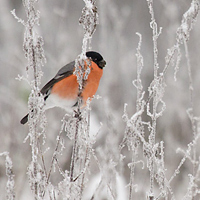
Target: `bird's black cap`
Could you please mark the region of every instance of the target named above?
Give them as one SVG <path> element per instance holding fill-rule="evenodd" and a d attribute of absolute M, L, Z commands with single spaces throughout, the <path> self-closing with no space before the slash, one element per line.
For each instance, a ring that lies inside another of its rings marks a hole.
<path fill-rule="evenodd" d="M 93 62 L 94 62 L 102 69 L 104 66 L 105 68 L 106 62 L 101 55 L 101 54 L 98 53 L 94 51 L 88 51 L 87 53 L 86 51 L 86 56 L 89 58 L 91 58 Z"/>

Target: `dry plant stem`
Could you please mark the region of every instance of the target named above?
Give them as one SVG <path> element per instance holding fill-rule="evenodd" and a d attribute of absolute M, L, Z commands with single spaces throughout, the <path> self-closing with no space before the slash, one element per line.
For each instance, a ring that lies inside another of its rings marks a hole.
<path fill-rule="evenodd" d="M 169 185 L 175 177 L 180 173 L 180 169 L 183 165 L 186 160 L 186 159 L 190 159 L 190 157 L 189 157 L 191 153 L 191 151 L 194 145 L 196 145 L 198 140 L 199 140 L 200 136 L 200 134 L 197 134 L 193 140 L 193 141 L 188 144 L 188 147 L 186 151 L 180 151 L 184 153 L 184 156 L 181 160 L 179 164 L 174 173 L 169 180 Z"/>
<path fill-rule="evenodd" d="M 194 116 L 194 112 L 193 97 L 193 90 L 194 92 L 193 83 L 191 70 L 191 66 L 190 61 L 188 48 L 187 41 L 184 40 L 185 54 L 187 61 L 188 72 L 189 82 L 189 93 L 190 97 L 189 97 L 191 112 L 190 112 L 192 115 L 192 120 L 191 118 L 192 126 L 192 130 L 195 137 L 196 135 L 196 130 Z"/>
<path fill-rule="evenodd" d="M 54 162 L 57 161 L 57 157 L 59 145 L 61 140 L 61 135 L 63 131 L 65 123 L 64 122 L 66 114 L 63 118 L 62 122 L 63 122 L 58 136 L 57 137 L 56 141 L 57 141 L 54 152 L 52 157 L 51 164 L 48 174 L 47 173 L 47 172 L 44 161 L 44 157 L 41 150 L 39 151 L 41 151 L 42 161 L 46 177 L 46 187 L 49 183 L 50 179 L 53 166 Z M 44 190 L 42 196 L 42 198 L 44 198 L 46 191 L 47 190 Z M 51 195 L 48 196 L 51 198 Z"/>
<path fill-rule="evenodd" d="M 74 143 L 72 152 L 70 169 L 70 173 L 69 177 L 71 182 L 77 182 L 75 183 L 70 185 L 70 193 L 71 195 L 76 186 L 78 186 L 79 194 L 78 194 L 80 199 L 82 199 L 83 187 L 84 189 L 83 184 L 84 182 L 87 163 L 89 150 L 87 146 L 86 147 L 81 143 L 83 138 L 84 137 L 80 134 L 85 134 L 85 132 L 88 132 L 88 136 L 89 134 L 89 127 L 87 131 L 85 130 L 84 125 L 88 125 L 86 121 L 87 120 L 82 119 L 82 116 L 83 117 L 80 109 L 81 101 L 82 90 L 84 89 L 84 84 L 87 79 L 90 72 L 88 64 L 87 69 L 85 69 L 85 58 L 86 60 L 85 54 L 87 49 L 91 42 L 92 36 L 95 30 L 96 30 L 96 26 L 98 21 L 98 15 L 97 11 L 96 2 L 93 0 L 82 0 L 85 2 L 85 6 L 82 10 L 82 14 L 79 20 L 79 22 L 83 27 L 84 31 L 84 35 L 82 47 L 82 52 L 78 58 L 76 60 L 75 69 L 75 73 L 77 77 L 77 80 L 79 84 L 78 107 L 76 112 L 75 113 L 76 123 L 75 128 L 74 139 Z M 84 150 L 86 150 L 85 155 L 85 159 L 80 155 L 82 154 Z M 75 181 L 82 175 L 83 173 L 82 180 L 81 180 Z M 73 178 L 76 177 L 78 178 Z"/>
<path fill-rule="evenodd" d="M 185 54 L 187 62 L 189 81 L 189 95 L 190 107 L 188 110 L 188 114 L 191 121 L 193 134 L 193 140 L 192 142 L 188 144 L 188 149 L 184 152 L 184 156 L 178 166 L 171 178 L 170 177 L 169 184 L 170 184 L 180 171 L 180 169 L 186 160 L 187 158 L 191 160 L 192 160 L 193 168 L 193 174 L 194 178 L 196 176 L 197 168 L 197 163 L 199 162 L 196 157 L 196 143 L 199 138 L 199 134 L 197 134 L 197 129 L 195 121 L 194 111 L 193 98 L 193 82 L 191 72 L 191 67 L 187 42 L 189 39 L 190 31 L 191 31 L 196 20 L 199 12 L 199 1 L 193 0 L 190 7 L 185 13 L 183 16 L 181 24 L 177 31 L 177 45 L 184 44 L 185 50 Z M 192 189 L 192 197 L 194 200 L 194 192 Z M 191 153 L 193 157 L 191 159 Z M 194 179 L 194 181 L 196 180 L 198 179 Z M 187 29 L 184 28 L 188 27 L 187 28 Z"/>
<path fill-rule="evenodd" d="M 78 155 L 77 154 L 78 142 L 78 138 L 79 124 L 81 120 L 81 115 L 80 106 L 79 106 L 80 104 L 78 103 L 78 107 L 77 111 L 75 115 L 76 119 L 76 127 L 75 131 L 74 142 L 72 154 L 72 159 L 70 167 L 70 181 L 73 182 L 74 180 L 74 173 L 75 163 L 75 159 L 76 159 Z"/>
<path fill-rule="evenodd" d="M 38 155 L 38 142 L 37 144 L 38 139 L 37 135 L 38 131 L 38 124 L 33 122 L 33 124 L 32 124 L 34 128 L 31 130 L 29 131 L 33 134 L 34 134 L 32 138 L 32 159 L 33 163 L 34 177 L 37 177 L 37 165 L 38 159 L 37 161 Z M 34 72 L 34 86 L 36 89 L 38 85 L 37 82 L 37 68 L 35 58 L 35 51 L 34 46 L 35 45 L 31 44 L 32 52 L 33 52 L 32 57 L 33 60 L 32 60 Z M 35 182 L 34 190 L 35 194 L 35 199 L 37 199 L 38 193 L 38 183 L 36 180 Z M 33 38 L 33 34 L 31 25 L 29 23 L 29 29 L 31 38 Z M 37 112 L 34 107 L 33 106 L 33 110 L 35 110 L 33 113 L 33 118 L 35 117 L 34 114 L 35 113 Z M 36 98 L 38 96 L 37 91 L 38 90 L 34 90 Z M 30 129 L 30 126 L 29 127 Z"/>
<path fill-rule="evenodd" d="M 143 66 L 143 58 L 140 52 L 142 40 L 142 38 L 141 34 L 137 33 L 136 33 L 139 37 L 139 39 L 136 56 L 137 60 L 137 81 L 136 79 L 137 85 L 137 89 L 136 112 L 139 112 L 141 110 L 141 106 L 142 102 L 141 103 L 142 89 L 141 77 L 141 73 Z M 134 199 L 133 198 L 133 193 L 134 183 L 135 167 L 138 154 L 138 147 L 135 146 L 133 149 L 132 156 L 130 180 L 129 199 L 130 200 Z M 141 121 L 141 116 L 140 117 L 139 115 L 138 120 Z"/>
<path fill-rule="evenodd" d="M 47 178 L 47 172 L 45 164 L 44 155 L 42 151 L 41 143 L 40 142 L 38 137 L 38 147 L 40 154 L 42 162 L 44 173 L 45 171 L 45 175 Z"/>
<path fill-rule="evenodd" d="M 189 90 L 190 100 L 189 98 L 190 102 L 190 118 L 192 127 L 193 137 L 194 138 L 195 138 L 197 134 L 196 132 L 196 128 L 194 116 L 194 112 L 193 95 L 193 83 L 191 70 L 191 66 L 190 61 L 188 47 L 187 42 L 185 39 L 184 42 L 185 54 L 187 61 L 188 72 L 189 84 Z M 195 176 L 197 169 L 197 161 L 198 163 L 197 159 L 196 146 L 195 144 L 192 149 L 193 151 L 193 156 L 192 154 L 193 158 L 192 157 L 193 161 L 193 175 L 195 178 Z M 192 199 L 194 200 L 195 198 L 194 191 L 192 191 L 193 193 L 193 197 Z"/>
<path fill-rule="evenodd" d="M 57 138 L 57 141 L 55 149 L 52 157 L 51 164 L 48 174 L 45 176 L 47 177 L 46 181 L 46 185 L 50 184 L 49 183 L 52 170 L 54 162 L 56 159 L 57 154 L 60 142 L 62 132 L 64 128 L 64 120 L 63 118 L 63 123 L 61 127 L 61 129 Z M 46 192 L 44 189 L 42 196 L 43 197 L 44 197 Z M 46 172 L 46 169 L 45 170 Z"/>
<path fill-rule="evenodd" d="M 157 119 L 156 112 L 158 102 L 157 97 L 157 90 L 155 89 L 154 88 L 157 88 L 158 80 L 158 70 L 159 66 L 157 61 L 158 59 L 158 55 L 157 40 L 159 35 L 161 31 L 158 33 L 157 26 L 157 24 L 155 20 L 153 8 L 153 0 L 147 0 L 148 5 L 149 9 L 149 12 L 151 16 L 150 28 L 151 26 L 153 33 L 153 46 L 154 52 L 153 50 L 154 60 L 154 84 L 155 84 L 153 90 L 153 102 L 152 127 L 149 137 L 149 143 L 153 151 L 151 155 L 150 156 L 149 162 L 150 168 L 149 166 L 150 174 L 150 195 L 152 195 L 151 199 L 153 199 L 154 189 L 154 177 L 155 153 L 153 149 L 154 149 L 156 132 Z"/>
<path fill-rule="evenodd" d="M 178 44 L 174 45 L 174 47 L 170 55 L 168 53 L 167 56 L 169 56 L 165 63 L 165 66 L 162 73 L 163 75 L 163 79 L 164 77 L 164 76 L 166 73 L 169 66 L 172 61 L 173 57 L 175 56 L 175 52 L 178 51 L 178 47 L 179 49 Z"/>
<path fill-rule="evenodd" d="M 38 142 L 37 133 L 37 123 L 34 123 L 33 126 L 34 127 L 33 130 L 28 130 L 33 134 L 34 134 L 32 139 L 32 158 L 34 169 L 34 177 L 38 176 L 37 175 L 37 167 L 36 169 L 37 161 L 37 140 Z M 33 43 L 33 32 L 32 30 L 33 28 L 29 20 L 29 33 L 32 39 L 32 45 L 31 43 L 32 53 L 32 59 L 34 74 L 34 87 L 37 88 L 37 71 L 36 67 L 37 69 L 35 58 L 35 51 Z M 35 184 L 34 189 L 35 187 L 35 199 L 37 199 L 37 197 L 36 197 L 38 193 L 38 184 L 36 180 Z M 34 113 L 36 113 L 36 111 L 33 112 L 33 116 L 34 118 Z M 34 106 L 33 109 L 35 110 Z M 34 92 L 36 92 L 35 89 Z M 30 129 L 30 125 L 29 128 Z M 37 94 L 36 95 L 37 97 Z"/>
<path fill-rule="evenodd" d="M 81 185 L 80 196 L 80 200 L 82 199 L 84 187 L 85 173 L 85 171 L 82 176 Z M 86 166 L 89 154 L 89 146 L 87 146 L 86 149 L 85 157 L 84 162 L 84 166 L 85 168 L 88 166 Z M 88 164 L 89 166 L 89 161 Z"/>
<path fill-rule="evenodd" d="M 90 163 L 89 161 L 90 159 L 90 149 L 92 152 L 92 148 L 91 146 L 87 144 L 86 147 L 85 157 L 84 162 L 84 167 L 85 171 L 86 171 L 86 170 Z M 84 187 L 85 176 L 85 172 L 84 172 L 82 176 L 81 187 L 80 196 L 80 200 L 82 199 Z M 87 131 L 87 138 L 91 137 L 89 136 L 90 120 L 90 111 L 88 111 L 88 116 Z"/>
<path fill-rule="evenodd" d="M 7 192 L 6 199 L 9 200 L 15 200 L 16 195 L 15 194 L 15 184 L 14 177 L 13 168 L 13 164 L 11 159 L 9 155 L 9 152 L 2 152 L 4 153 L 0 153 L 0 157 L 3 156 L 5 157 L 5 161 L 6 173 L 7 178 L 8 178 L 6 186 L 6 194 Z"/>
<path fill-rule="evenodd" d="M 130 183 L 129 196 L 129 200 L 132 200 L 133 198 L 133 192 L 134 182 L 134 178 L 135 172 L 134 174 L 135 170 L 135 163 L 137 158 L 136 154 L 137 155 L 135 151 L 136 151 L 136 150 L 132 152 L 132 159 L 130 177 Z"/>
<path fill-rule="evenodd" d="M 31 92 L 28 103 L 29 107 L 29 132 L 30 144 L 32 152 L 32 160 L 30 164 L 28 169 L 29 181 L 35 199 L 41 199 L 42 192 L 44 186 L 42 180 L 44 178 L 43 174 L 45 174 L 44 170 L 40 169 L 40 165 L 38 159 L 40 149 L 39 144 L 39 138 L 40 134 L 39 129 L 40 125 L 45 125 L 41 123 L 39 119 L 42 114 L 41 110 L 42 104 L 39 90 L 38 86 L 39 86 L 42 74 L 41 67 L 45 63 L 45 58 L 42 46 L 43 42 L 42 38 L 38 36 L 36 32 L 34 32 L 34 26 L 39 24 L 39 11 L 36 10 L 35 7 L 36 0 L 23 0 L 23 3 L 27 18 L 27 23 L 21 23 L 25 26 L 24 41 L 23 45 L 24 49 L 25 55 L 28 61 L 27 69 L 27 78 L 30 70 L 33 74 L 33 80 L 29 82 L 31 88 Z M 43 164 L 44 166 L 44 162 L 42 160 Z"/>
<path fill-rule="evenodd" d="M 37 155 L 38 157 L 37 152 L 37 131 L 36 133 L 37 129 L 36 125 L 33 127 L 35 127 L 34 130 L 35 128 L 34 134 L 34 138 L 32 142 L 33 142 L 32 145 L 32 153 L 33 151 L 32 159 L 33 163 L 34 177 L 37 177 Z M 35 194 L 35 199 L 37 199 L 38 191 L 38 183 L 36 180 L 35 182 L 34 190 Z"/>
<path fill-rule="evenodd" d="M 56 146 L 54 152 L 51 162 L 51 164 L 47 178 L 47 184 L 48 184 L 50 179 L 51 173 L 53 166 L 53 164 L 55 160 L 57 155 L 58 149 L 60 142 L 60 140 L 62 132 L 63 129 L 62 129 L 59 134 L 57 140 Z"/>

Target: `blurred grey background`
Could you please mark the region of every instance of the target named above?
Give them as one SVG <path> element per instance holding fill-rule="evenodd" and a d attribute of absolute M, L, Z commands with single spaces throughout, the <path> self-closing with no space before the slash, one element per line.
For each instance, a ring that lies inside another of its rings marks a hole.
<path fill-rule="evenodd" d="M 153 58 L 152 31 L 150 27 L 150 15 L 148 11 L 147 2 L 143 0 L 98 0 L 97 4 L 99 16 L 99 23 L 92 40 L 92 49 L 102 54 L 107 63 L 97 94 L 103 97 L 99 100 L 95 99 L 92 103 L 91 126 L 91 131 L 96 132 L 102 121 L 103 125 L 94 148 L 104 146 L 106 139 L 111 131 L 115 136 L 118 144 L 122 140 L 125 129 L 125 124 L 122 119 L 124 103 L 128 103 L 128 112 L 130 116 L 135 113 L 136 95 L 136 90 L 132 83 L 136 76 L 136 59 L 135 55 L 139 37 L 134 33 L 139 32 L 142 36 L 142 43 L 141 52 L 144 58 L 144 66 L 142 74 L 142 83 L 147 96 L 147 89 L 153 77 Z M 26 169 L 30 161 L 30 147 L 28 142 L 22 143 L 28 132 L 28 126 L 22 126 L 19 122 L 21 118 L 27 111 L 27 100 L 30 90 L 26 82 L 16 80 L 17 74 L 26 76 L 25 68 L 27 63 L 23 50 L 23 41 L 24 27 L 12 16 L 10 11 L 15 9 L 18 17 L 26 20 L 25 12 L 21 0 L 0 0 L 0 139 L 0 152 L 9 151 L 13 161 L 16 185 L 16 199 L 25 199 L 30 192 L 27 182 Z M 44 40 L 44 49 L 47 61 L 44 67 L 41 88 L 65 64 L 75 59 L 81 52 L 83 29 L 78 23 L 84 3 L 83 1 L 63 0 L 40 0 L 36 5 L 41 14 L 40 25 L 37 30 Z M 192 129 L 186 111 L 190 105 L 189 98 L 189 85 L 184 48 L 182 47 L 182 56 L 176 83 L 174 79 L 174 67 L 170 66 L 166 75 L 166 89 L 164 97 L 167 108 L 162 117 L 158 118 L 157 141 L 163 140 L 165 144 L 165 162 L 169 179 L 179 163 L 183 155 L 174 153 L 178 147 L 186 149 L 188 144 L 192 139 Z M 183 13 L 189 8 L 191 1 L 185 0 L 156 0 L 154 4 L 155 17 L 158 27 L 162 27 L 162 33 L 158 40 L 160 73 L 164 67 L 167 50 L 176 43 L 176 30 L 180 25 Z M 194 84 L 194 115 L 199 116 L 199 101 L 200 97 L 199 88 L 200 75 L 199 71 L 200 21 L 198 20 L 192 30 L 188 44 Z M 48 122 L 46 146 L 54 149 L 56 136 L 60 130 L 61 120 L 65 112 L 56 108 L 46 112 Z M 177 198 L 181 199 L 181 191 L 187 188 L 188 178 L 187 174 L 191 172 L 191 162 L 186 162 L 182 168 L 183 172 L 172 183 Z M 136 175 L 136 181 L 140 179 L 138 193 L 142 200 L 148 190 L 148 172 Z M 5 199 L 5 192 L 6 181 L 4 159 L 0 157 L 0 199 Z M 67 144 L 65 159 L 61 160 L 63 168 L 68 169 L 72 142 L 63 133 L 63 137 Z M 130 172 L 126 165 L 130 160 L 130 152 L 125 148 L 123 153 L 127 156 L 123 171 L 126 183 L 128 184 Z M 47 164 L 51 157 L 51 149 L 47 154 Z M 147 186 L 147 191 L 142 191 L 143 185 Z M 60 178 L 54 177 L 55 185 Z"/>

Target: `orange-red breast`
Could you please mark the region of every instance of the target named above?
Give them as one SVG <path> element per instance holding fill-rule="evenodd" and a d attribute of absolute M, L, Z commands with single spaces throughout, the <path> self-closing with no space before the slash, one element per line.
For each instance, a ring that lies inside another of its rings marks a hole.
<path fill-rule="evenodd" d="M 75 61 L 71 62 L 60 69 L 53 79 L 52 79 L 41 89 L 41 93 L 44 97 L 45 103 L 45 110 L 54 107 L 59 107 L 63 108 L 68 111 L 70 111 L 78 105 L 78 95 L 81 99 L 81 107 L 84 107 L 88 98 L 92 98 L 98 89 L 99 83 L 103 73 L 103 68 L 105 67 L 106 63 L 102 56 L 98 53 L 93 51 L 89 51 L 85 53 L 89 61 L 90 65 L 89 63 L 90 72 L 86 80 L 83 81 L 83 88 L 79 91 L 79 84 L 77 80 L 77 76 L 74 74 L 75 66 Z M 20 122 L 24 125 L 28 120 L 28 113 Z"/>

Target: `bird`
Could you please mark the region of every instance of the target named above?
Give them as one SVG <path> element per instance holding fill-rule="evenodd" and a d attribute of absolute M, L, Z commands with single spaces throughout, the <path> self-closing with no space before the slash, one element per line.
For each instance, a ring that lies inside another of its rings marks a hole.
<path fill-rule="evenodd" d="M 57 107 L 63 108 L 69 112 L 73 110 L 78 106 L 78 101 L 79 97 L 81 101 L 81 108 L 86 107 L 87 98 L 92 99 L 96 92 L 98 88 L 101 78 L 103 74 L 103 69 L 106 65 L 106 61 L 103 58 L 100 53 L 93 51 L 86 51 L 85 70 L 88 64 L 89 66 L 90 72 L 86 80 L 83 81 L 82 87 L 81 91 L 80 89 L 76 74 L 74 74 L 75 68 L 75 61 L 70 62 L 60 69 L 54 77 L 48 82 L 44 86 L 40 91 L 44 98 L 44 109 L 46 110 L 50 108 Z M 20 123 L 25 124 L 28 122 L 29 114 L 27 114 L 21 119 Z"/>

